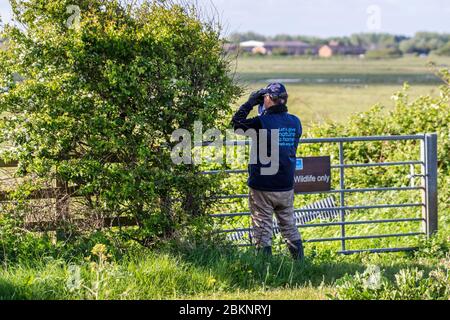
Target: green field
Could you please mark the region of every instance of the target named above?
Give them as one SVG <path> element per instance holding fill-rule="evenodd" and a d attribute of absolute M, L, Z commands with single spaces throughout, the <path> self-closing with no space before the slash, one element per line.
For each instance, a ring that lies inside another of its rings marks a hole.
<path fill-rule="evenodd" d="M 243 57 L 233 62 L 233 69 L 236 70 L 235 76 L 246 89 L 244 96 L 240 99 L 239 103 L 243 103 L 250 92 L 264 86 L 273 81 L 280 81 L 286 84 L 290 97 L 288 105 L 291 112 L 299 116 L 305 126 L 312 122 L 322 122 L 328 120 L 343 122 L 353 113 L 367 110 L 375 104 L 380 103 L 388 109 L 392 106 L 390 99 L 393 93 L 402 89 L 404 83 L 408 82 L 412 87 L 410 93 L 413 98 L 422 95 L 435 93 L 440 81 L 434 74 L 432 69 L 428 67 L 428 62 L 433 61 L 439 66 L 450 66 L 450 58 L 436 57 L 425 58 L 415 57 L 405 57 L 400 59 L 384 60 L 366 60 L 358 58 L 310 59 L 299 57 Z"/>

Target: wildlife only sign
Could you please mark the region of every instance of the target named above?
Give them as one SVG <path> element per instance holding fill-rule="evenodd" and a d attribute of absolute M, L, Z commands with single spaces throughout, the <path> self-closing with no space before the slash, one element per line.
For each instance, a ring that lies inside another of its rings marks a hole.
<path fill-rule="evenodd" d="M 325 156 L 323 157 L 306 157 L 297 159 L 295 176 L 294 177 L 294 191 L 297 193 L 310 192 L 331 191 L 331 165 L 330 156 Z"/>

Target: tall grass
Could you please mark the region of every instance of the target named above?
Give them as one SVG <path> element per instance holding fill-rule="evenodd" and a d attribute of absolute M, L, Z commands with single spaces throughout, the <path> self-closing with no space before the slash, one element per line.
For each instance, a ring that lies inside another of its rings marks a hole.
<path fill-rule="evenodd" d="M 106 246 L 97 244 L 88 255 L 77 257 L 71 261 L 50 256 L 32 260 L 27 263 L 15 264 L 0 269 L 0 299 L 175 299 L 232 298 L 243 299 L 264 297 L 266 299 L 324 299 L 326 294 L 333 294 L 336 281 L 346 275 L 364 271 L 368 264 L 380 265 L 391 279 L 404 267 L 416 267 L 428 273 L 436 260 L 429 257 L 415 261 L 411 260 L 411 254 L 402 253 L 393 255 L 361 255 L 348 257 L 338 256 L 331 251 L 317 250 L 313 246 L 307 249 L 307 260 L 303 262 L 292 261 L 284 250 L 277 251 L 273 257 L 269 259 L 256 254 L 254 250 L 240 250 L 236 248 L 204 244 L 192 247 L 179 245 L 154 251 L 146 250 L 130 251 L 127 255 L 119 257 L 110 254 Z"/>

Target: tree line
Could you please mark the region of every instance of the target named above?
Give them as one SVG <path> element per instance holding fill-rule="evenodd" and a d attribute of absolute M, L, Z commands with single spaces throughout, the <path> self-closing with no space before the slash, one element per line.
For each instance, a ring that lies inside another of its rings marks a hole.
<path fill-rule="evenodd" d="M 265 41 L 301 41 L 314 46 L 325 45 L 332 41 L 347 46 L 360 46 L 369 50 L 388 50 L 397 52 L 403 54 L 428 54 L 433 53 L 450 56 L 450 33 L 422 32 L 418 32 L 412 37 L 401 35 L 396 35 L 385 33 L 357 33 L 349 36 L 322 38 L 313 36 L 295 35 L 281 34 L 273 36 L 266 36 L 253 32 L 247 32 L 243 33 L 233 33 L 227 39 L 232 43 L 237 43 L 250 40 Z"/>

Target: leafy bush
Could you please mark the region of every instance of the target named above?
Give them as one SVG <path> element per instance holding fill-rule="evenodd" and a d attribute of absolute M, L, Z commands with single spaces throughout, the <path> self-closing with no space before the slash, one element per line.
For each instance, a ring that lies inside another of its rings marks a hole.
<path fill-rule="evenodd" d="M 142 1 L 139 5 L 129 6 L 114 0 L 79 1 L 81 16 L 79 24 L 67 26 L 69 15 L 65 11 L 72 2 L 65 0 L 47 2 L 32 0 L 24 2 L 12 2 L 16 19 L 25 27 L 6 26 L 1 36 L 9 40 L 6 50 L 0 52 L 0 88 L 7 88 L 0 96 L 0 145 L 5 144 L 11 147 L 1 155 L 2 159 L 19 161 L 19 176 L 33 177 L 30 183 L 34 189 L 51 185 L 54 180 L 62 181 L 62 187 L 67 194 L 70 186 L 78 186 L 77 195 L 83 198 L 76 208 L 77 214 L 86 217 L 129 217 L 136 221 L 138 228 L 128 230 L 128 236 L 148 245 L 163 238 L 169 239 L 181 235 L 192 226 L 191 220 L 204 217 L 207 195 L 215 190 L 215 178 L 197 174 L 199 170 L 195 165 L 173 165 L 170 156 L 171 148 L 176 144 L 170 139 L 174 129 L 183 128 L 192 131 L 194 121 L 202 121 L 204 127 L 222 126 L 230 105 L 239 92 L 229 75 L 229 63 L 223 56 L 219 29 L 212 23 L 204 21 L 192 7 L 186 7 L 167 1 Z M 24 80 L 20 82 L 13 81 L 18 73 Z M 204 231 L 204 226 L 195 228 Z"/>
<path fill-rule="evenodd" d="M 67 261 L 73 261 L 82 260 L 90 251 L 95 244 L 102 244 L 107 246 L 112 254 L 118 259 L 130 250 L 139 245 L 120 236 L 117 232 L 104 230 L 80 234 L 65 242 L 56 240 L 55 232 L 31 232 L 23 228 L 20 221 L 4 213 L 0 215 L 0 262 L 5 266 L 20 264 L 32 266 L 43 258 L 63 259 Z"/>
<path fill-rule="evenodd" d="M 49 256 L 53 254 L 58 250 L 52 243 L 51 238 L 46 235 L 38 236 L 30 232 L 26 232 L 18 226 L 17 222 L 6 215 L 0 215 L 0 260 L 4 265 L 8 265 L 9 263 L 33 261 L 41 257 L 45 251 Z"/>

